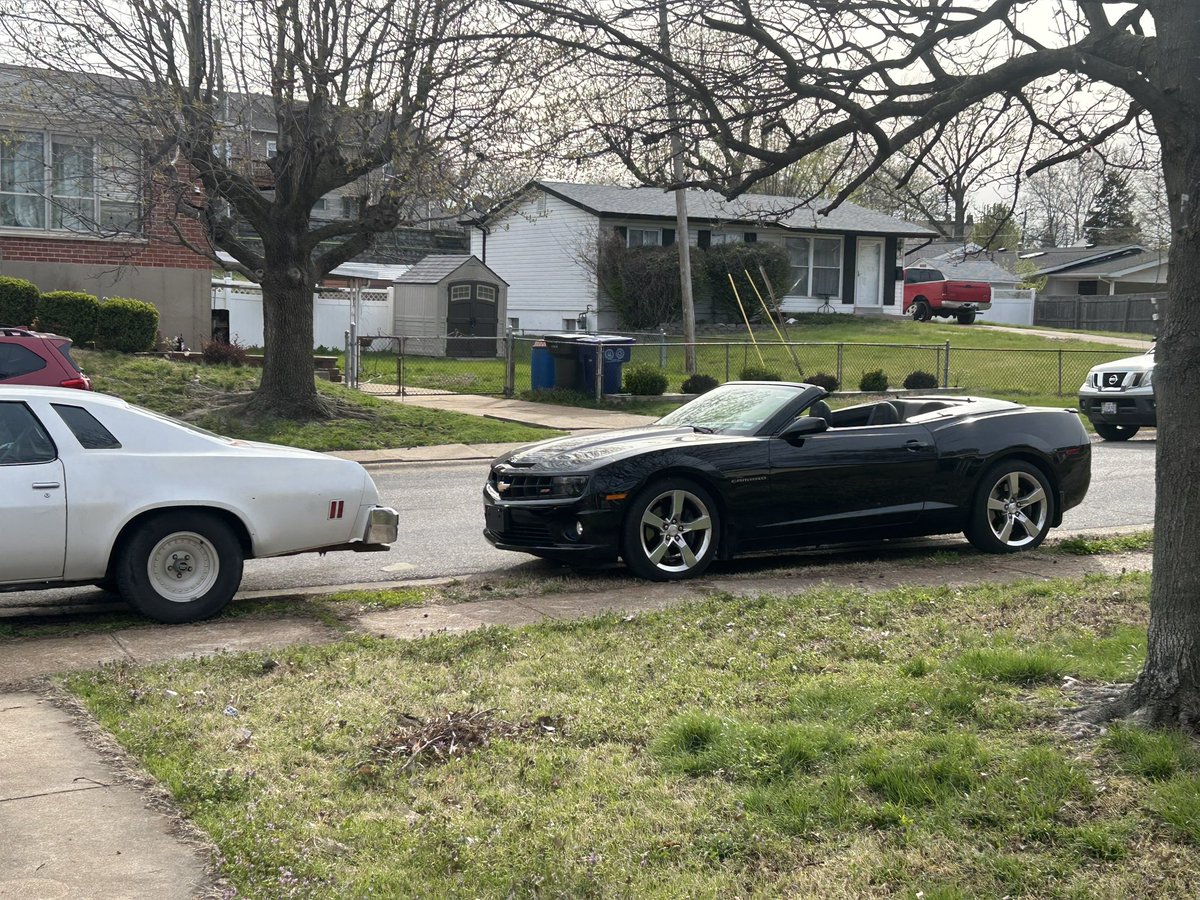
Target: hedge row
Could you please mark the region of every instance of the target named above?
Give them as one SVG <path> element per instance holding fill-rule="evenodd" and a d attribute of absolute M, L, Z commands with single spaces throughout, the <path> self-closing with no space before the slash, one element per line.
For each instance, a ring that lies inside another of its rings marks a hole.
<path fill-rule="evenodd" d="M 112 298 L 102 301 L 90 294 L 72 291 L 58 291 L 41 294 L 33 283 L 22 279 L 0 276 L 0 325 L 27 326 L 68 337 L 77 344 L 94 342 L 98 349 L 126 352 L 137 352 L 152 349 L 158 332 L 158 310 L 152 304 L 129 298 Z"/>

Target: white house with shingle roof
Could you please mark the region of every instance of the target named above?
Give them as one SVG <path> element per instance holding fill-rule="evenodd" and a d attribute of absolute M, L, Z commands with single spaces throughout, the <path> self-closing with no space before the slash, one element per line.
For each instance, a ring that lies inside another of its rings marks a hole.
<path fill-rule="evenodd" d="M 508 327 L 536 331 L 574 330 L 580 313 L 598 311 L 600 328 L 614 328 L 616 320 L 597 284 L 594 262 L 601 233 L 618 231 L 630 246 L 669 245 L 677 241 L 674 195 L 657 188 L 534 181 L 510 201 L 481 216 L 464 222 L 471 229 L 471 252 L 508 283 Z M 783 308 L 789 312 L 813 311 L 825 305 L 841 313 L 899 313 L 896 286 L 897 246 L 904 237 L 929 238 L 932 230 L 846 202 L 827 215 L 818 214 L 819 205 L 804 205 L 794 198 L 748 194 L 730 201 L 715 192 L 688 190 L 689 242 L 703 248 L 726 241 L 773 242 L 784 246 L 792 262 L 791 284 L 776 288 L 784 295 Z M 699 320 L 712 315 L 710 310 L 697 310 Z"/>

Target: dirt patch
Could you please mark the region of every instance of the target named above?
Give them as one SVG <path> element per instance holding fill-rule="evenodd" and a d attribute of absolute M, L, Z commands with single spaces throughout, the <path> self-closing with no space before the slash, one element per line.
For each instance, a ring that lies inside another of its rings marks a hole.
<path fill-rule="evenodd" d="M 561 731 L 561 722 L 551 717 L 542 717 L 530 722 L 514 723 L 498 718 L 493 710 L 447 711 L 425 721 L 403 713 L 400 718 L 401 726 L 387 735 L 372 748 L 372 756 L 376 763 L 401 762 L 400 771 L 445 763 L 485 748 L 494 740 L 528 736 L 557 736 Z"/>

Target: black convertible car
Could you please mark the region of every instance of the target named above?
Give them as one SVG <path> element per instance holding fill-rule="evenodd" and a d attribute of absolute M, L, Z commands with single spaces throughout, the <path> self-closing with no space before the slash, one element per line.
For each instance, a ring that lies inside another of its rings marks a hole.
<path fill-rule="evenodd" d="M 979 398 L 930 396 L 881 401 L 830 411 L 823 388 L 801 383 L 731 382 L 705 394 L 647 427 L 547 440 L 496 458 L 484 491 L 486 538 L 499 548 L 569 561 L 623 559 L 636 574 L 655 580 L 681 579 L 702 573 L 714 559 L 767 549 L 961 532 L 980 550 L 1001 553 L 1034 548 L 1085 495 L 1090 481 L 1090 442 L 1075 410 L 1024 407 L 1010 402 Z"/>

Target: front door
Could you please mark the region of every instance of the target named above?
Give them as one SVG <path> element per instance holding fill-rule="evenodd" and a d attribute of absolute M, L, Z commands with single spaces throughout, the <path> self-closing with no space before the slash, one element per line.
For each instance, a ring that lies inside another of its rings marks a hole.
<path fill-rule="evenodd" d="M 855 306 L 880 307 L 882 303 L 884 240 L 876 238 L 858 238 L 857 245 L 855 291 Z"/>
<path fill-rule="evenodd" d="M 3 500 L 4 525 L 0 527 L 0 583 L 9 582 L 61 579 L 64 573 L 66 530 L 66 490 L 63 464 L 57 459 L 53 443 L 28 406 L 17 401 L 2 401 L 0 405 L 0 496 Z"/>
<path fill-rule="evenodd" d="M 447 355 L 457 357 L 497 357 L 497 311 L 498 285 L 476 282 L 461 282 L 449 285 L 449 297 L 447 327 Z"/>
<path fill-rule="evenodd" d="M 937 456 L 932 434 L 922 424 L 895 424 L 832 429 L 805 437 L 796 444 L 780 438 L 770 439 L 770 490 L 775 499 L 772 521 L 766 529 L 779 539 L 800 538 L 807 540 L 824 535 L 845 534 L 881 528 L 896 528 L 898 533 L 916 523 L 922 511 L 929 484 L 936 474 Z"/>

